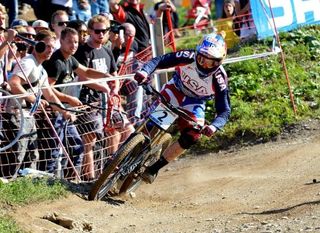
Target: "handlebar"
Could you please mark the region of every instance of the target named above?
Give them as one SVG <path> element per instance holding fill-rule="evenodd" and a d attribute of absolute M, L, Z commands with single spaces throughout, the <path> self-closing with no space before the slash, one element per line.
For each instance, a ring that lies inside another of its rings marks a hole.
<path fill-rule="evenodd" d="M 148 84 L 142 84 L 142 86 L 146 92 L 147 95 L 153 95 L 161 99 L 161 102 L 167 106 L 171 111 L 175 113 L 180 117 L 190 122 L 194 128 L 199 130 L 200 132 L 203 128 L 203 126 L 196 122 L 183 108 L 172 105 L 165 97 L 152 86 Z"/>

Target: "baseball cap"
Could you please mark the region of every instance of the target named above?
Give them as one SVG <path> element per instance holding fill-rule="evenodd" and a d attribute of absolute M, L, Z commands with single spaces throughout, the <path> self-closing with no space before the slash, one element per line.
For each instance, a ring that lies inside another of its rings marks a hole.
<path fill-rule="evenodd" d="M 10 27 L 12 28 L 21 27 L 19 26 L 25 27 L 29 26 L 28 25 L 27 21 L 26 21 L 22 19 L 16 19 L 11 23 Z"/>
<path fill-rule="evenodd" d="M 32 25 L 33 28 L 38 28 L 36 27 L 43 28 L 47 28 L 48 30 L 49 26 L 49 25 L 46 21 L 42 20 L 37 20 L 33 22 Z"/>

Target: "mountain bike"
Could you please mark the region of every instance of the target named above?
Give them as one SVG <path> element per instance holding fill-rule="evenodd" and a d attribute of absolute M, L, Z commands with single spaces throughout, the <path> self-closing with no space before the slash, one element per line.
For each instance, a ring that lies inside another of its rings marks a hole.
<path fill-rule="evenodd" d="M 118 195 L 135 191 L 143 181 L 141 175 L 145 171 L 146 167 L 150 166 L 157 161 L 165 150 L 171 143 L 174 130 L 178 119 L 182 118 L 188 122 L 195 130 L 201 131 L 203 126 L 200 125 L 181 108 L 174 106 L 165 99 L 156 89 L 149 85 L 143 85 L 144 90 L 145 89 L 147 94 L 151 94 L 156 99 L 150 109 L 148 116 L 145 120 L 130 136 L 120 147 L 114 156 L 105 166 L 103 172 L 92 186 L 88 196 L 88 200 L 100 200 L 105 197 Z"/>

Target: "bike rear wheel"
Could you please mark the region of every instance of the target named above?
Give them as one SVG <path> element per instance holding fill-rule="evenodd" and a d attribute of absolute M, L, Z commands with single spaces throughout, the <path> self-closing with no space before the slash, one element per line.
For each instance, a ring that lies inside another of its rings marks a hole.
<path fill-rule="evenodd" d="M 150 166 L 156 162 L 171 143 L 172 137 L 169 133 L 165 133 L 160 139 L 158 143 L 155 146 L 159 149 L 156 154 L 149 154 L 144 160 L 141 164 L 141 165 L 145 167 Z M 133 192 L 138 189 L 141 184 L 143 183 L 141 177 L 138 173 L 140 172 L 132 172 L 125 180 L 122 185 L 119 193 L 129 193 Z M 141 167 L 137 169 L 137 170 L 141 170 Z M 145 170 L 143 169 L 142 173 Z"/>
<path fill-rule="evenodd" d="M 145 138 L 142 134 L 136 134 L 129 138 L 119 149 L 117 153 L 111 161 L 105 168 L 103 172 L 98 179 L 94 184 L 90 191 L 88 196 L 88 200 L 100 200 L 105 197 L 108 193 L 114 186 L 118 180 L 121 176 L 120 172 L 122 167 L 123 167 L 130 163 L 143 149 Z"/>

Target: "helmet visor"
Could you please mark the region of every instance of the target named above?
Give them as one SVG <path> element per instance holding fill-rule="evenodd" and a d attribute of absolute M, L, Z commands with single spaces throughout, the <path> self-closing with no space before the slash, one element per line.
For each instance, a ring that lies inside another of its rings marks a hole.
<path fill-rule="evenodd" d="M 222 59 L 215 59 L 209 58 L 199 53 L 198 53 L 196 57 L 198 64 L 202 66 L 200 67 L 206 68 L 204 69 L 209 69 L 220 66 L 222 61 Z"/>

